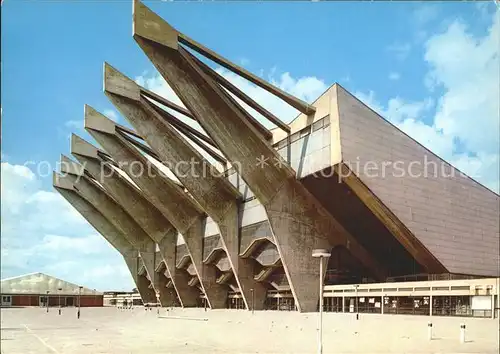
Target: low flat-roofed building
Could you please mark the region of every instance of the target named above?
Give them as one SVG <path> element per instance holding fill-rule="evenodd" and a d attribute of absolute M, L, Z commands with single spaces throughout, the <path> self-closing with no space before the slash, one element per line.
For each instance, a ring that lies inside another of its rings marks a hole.
<path fill-rule="evenodd" d="M 105 291 L 103 294 L 103 306 L 129 307 L 134 306 L 140 306 L 144 304 L 139 293 L 134 291 L 130 292 L 122 291 Z"/>
<path fill-rule="evenodd" d="M 86 307 L 103 306 L 103 293 L 98 291 L 74 284 L 42 273 L 33 273 L 10 278 L 2 279 L 0 291 L 2 307 L 19 306 L 38 306 L 42 307 L 51 306 L 71 307 L 76 306 Z"/>

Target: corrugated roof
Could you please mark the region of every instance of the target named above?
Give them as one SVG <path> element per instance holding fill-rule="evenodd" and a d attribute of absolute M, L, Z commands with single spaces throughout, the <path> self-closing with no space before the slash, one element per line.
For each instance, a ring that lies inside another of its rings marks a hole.
<path fill-rule="evenodd" d="M 0 291 L 1 294 L 46 294 L 48 290 L 50 294 L 73 295 L 79 295 L 79 285 L 74 284 L 39 272 L 37 273 L 32 273 L 10 278 L 3 279 L 1 280 Z M 82 286 L 81 295 L 102 295 L 102 293 Z"/>

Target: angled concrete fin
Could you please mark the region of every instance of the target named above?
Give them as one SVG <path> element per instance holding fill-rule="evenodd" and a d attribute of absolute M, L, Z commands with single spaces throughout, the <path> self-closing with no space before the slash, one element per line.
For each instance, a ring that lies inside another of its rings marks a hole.
<path fill-rule="evenodd" d="M 89 157 L 92 158 L 99 158 L 98 153 L 100 150 L 77 135 L 72 133 L 71 138 L 71 153 Z"/>
<path fill-rule="evenodd" d="M 158 245 L 159 248 L 164 260 L 172 282 L 177 292 L 180 302 L 183 307 L 193 307 L 197 306 L 199 293 L 196 289 L 188 285 L 189 279 L 182 271 L 176 268 L 176 253 L 177 231 L 173 230 L 162 239 Z"/>
<path fill-rule="evenodd" d="M 154 289 L 149 288 L 149 282 L 145 276 L 140 276 L 136 273 L 138 273 L 138 264 L 141 259 L 137 256 L 131 256 L 127 257 L 123 257 L 131 274 L 134 278 L 137 289 L 139 293 L 144 304 L 149 303 L 156 303 L 157 301 L 156 295 Z"/>
<path fill-rule="evenodd" d="M 158 279 L 155 275 L 155 271 L 156 255 L 155 249 L 154 247 L 147 251 L 140 251 L 139 253 L 150 279 L 151 283 L 152 283 L 155 290 L 159 289 L 158 288 Z"/>
<path fill-rule="evenodd" d="M 72 174 L 78 176 L 83 176 L 84 174 L 84 166 L 80 165 L 80 164 L 75 162 L 68 157 L 62 154 L 61 153 L 60 162 L 60 169 L 62 173 L 68 174 Z"/>
<path fill-rule="evenodd" d="M 84 109 L 84 128 L 97 130 L 105 133 L 114 134 L 116 129 L 116 126 L 114 122 L 90 106 L 85 104 Z"/>
<path fill-rule="evenodd" d="M 161 44 L 170 48 L 177 49 L 178 45 L 178 35 L 176 30 L 160 17 L 153 12 L 140 1 L 134 0 L 133 13 L 133 37 L 139 36 L 144 38 Z"/>
<path fill-rule="evenodd" d="M 127 98 L 136 101 L 140 100 L 140 88 L 135 82 L 124 75 L 106 62 L 104 64 L 104 91 L 113 93 Z"/>
<path fill-rule="evenodd" d="M 58 172 L 53 171 L 53 186 L 60 189 L 71 190 L 75 190 L 72 182 L 64 177 L 64 176 L 57 173 Z"/>

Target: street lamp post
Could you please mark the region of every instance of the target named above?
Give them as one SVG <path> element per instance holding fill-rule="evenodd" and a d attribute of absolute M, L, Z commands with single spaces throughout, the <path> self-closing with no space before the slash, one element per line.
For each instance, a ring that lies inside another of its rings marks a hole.
<path fill-rule="evenodd" d="M 322 325 L 323 303 L 323 284 L 324 280 L 323 275 L 324 277 L 323 270 L 323 258 L 329 258 L 331 254 L 328 250 L 324 249 L 314 249 L 312 253 L 312 257 L 319 258 L 320 262 L 319 286 L 319 321 L 318 344 L 318 354 L 322 354 L 323 350 L 322 341 Z"/>
<path fill-rule="evenodd" d="M 62 309 L 61 302 L 61 294 L 62 288 L 58 288 L 58 295 L 59 311 L 59 315 L 61 315 L 61 307 Z"/>
<path fill-rule="evenodd" d="M 252 306 L 252 316 L 254 313 L 254 289 L 252 288 L 253 289 L 249 289 L 251 290 Z"/>
<path fill-rule="evenodd" d="M 46 293 L 47 294 L 46 297 L 46 311 L 48 314 L 49 310 L 49 290 L 47 290 Z"/>
<path fill-rule="evenodd" d="M 79 286 L 78 304 L 78 309 L 77 316 L 78 320 L 80 318 L 81 302 L 81 292 L 83 287 L 81 286 Z"/>
<path fill-rule="evenodd" d="M 358 297 L 358 290 L 359 284 L 355 284 L 357 285 L 354 285 L 355 289 L 356 305 L 356 320 L 360 319 L 359 318 L 359 314 Z"/>

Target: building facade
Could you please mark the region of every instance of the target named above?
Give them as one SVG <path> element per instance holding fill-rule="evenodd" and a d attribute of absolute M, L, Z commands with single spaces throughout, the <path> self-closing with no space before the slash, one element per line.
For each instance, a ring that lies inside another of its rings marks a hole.
<path fill-rule="evenodd" d="M 104 93 L 134 129 L 117 124 L 89 106 L 85 106 L 84 127 L 100 146 L 95 146 L 76 135 L 71 137 L 71 152 L 75 159 L 63 156 L 60 173 L 54 173 L 54 186 L 124 257 L 144 304 L 159 302 L 163 306 L 263 309 L 318 310 L 319 259 L 311 257 L 313 249 L 326 249 L 330 254 L 323 277 L 327 287 L 378 284 L 405 279 L 428 281 L 444 279 L 496 278 L 499 274 L 499 196 L 445 162 L 369 108 L 338 84 L 332 86 L 311 104 L 302 101 L 236 65 L 175 29 L 139 1 L 134 1 L 133 27 L 135 40 L 182 102 L 183 107 L 143 87 L 108 64 L 104 63 Z M 207 65 L 205 59 L 222 66 L 279 98 L 301 112 L 291 123 L 285 123 Z M 338 298 L 327 294 L 329 306 L 338 308 Z M 498 294 L 498 282 L 492 282 L 491 293 Z"/>

